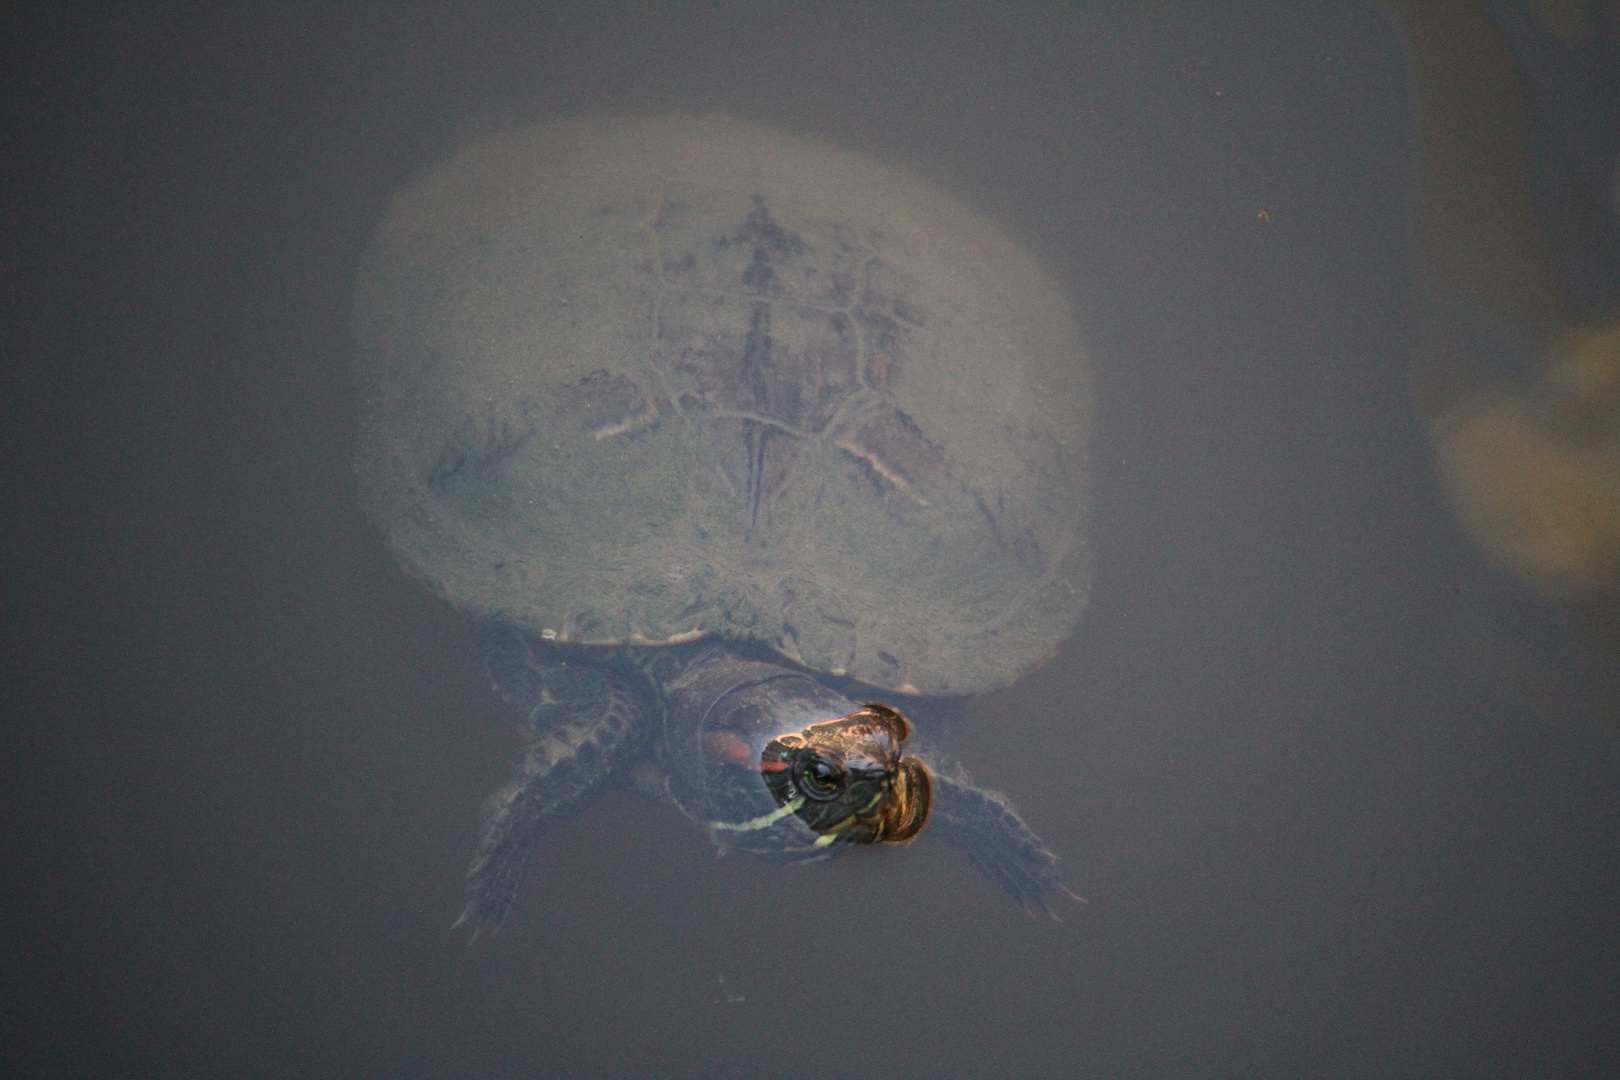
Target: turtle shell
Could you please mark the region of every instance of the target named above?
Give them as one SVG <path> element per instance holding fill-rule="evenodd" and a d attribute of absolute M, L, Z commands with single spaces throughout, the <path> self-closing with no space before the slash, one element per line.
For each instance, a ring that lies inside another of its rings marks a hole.
<path fill-rule="evenodd" d="M 459 607 L 564 643 L 662 645 L 714 635 L 763 643 L 807 667 L 903 693 L 970 693 L 1005 685 L 1048 655 L 1076 624 L 1088 592 L 1087 459 L 1091 388 L 1074 320 L 1064 297 L 1028 253 L 952 197 L 871 159 L 728 118 L 581 119 L 514 131 L 470 145 L 419 177 L 392 201 L 357 278 L 354 324 L 363 405 L 359 471 L 366 507 L 405 566 Z"/>

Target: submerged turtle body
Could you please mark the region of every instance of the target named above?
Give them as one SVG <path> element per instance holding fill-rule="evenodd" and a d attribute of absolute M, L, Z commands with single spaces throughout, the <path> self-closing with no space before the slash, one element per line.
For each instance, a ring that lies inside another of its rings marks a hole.
<path fill-rule="evenodd" d="M 869 160 L 728 119 L 580 121 L 523 131 L 474 146 L 421 178 L 394 201 L 360 281 L 356 320 L 366 401 L 361 458 L 369 509 L 407 566 L 459 606 L 561 642 L 655 644 L 711 635 L 762 642 L 796 662 L 895 692 L 972 693 L 1007 684 L 1041 659 L 1070 630 L 1086 597 L 1085 450 L 1089 397 L 1072 315 L 1056 288 L 1027 254 L 951 198 Z"/>
<path fill-rule="evenodd" d="M 722 834 L 716 808 L 736 777 L 722 769 L 700 798 L 680 784 L 729 755 L 746 764 L 753 798 L 776 767 L 758 756 L 789 733 L 814 744 L 861 707 L 815 682 L 814 673 L 902 694 L 969 694 L 1007 685 L 1050 653 L 1075 625 L 1087 595 L 1086 475 L 1090 387 L 1069 306 L 1030 256 L 952 198 L 869 159 L 726 118 L 584 119 L 517 131 L 473 145 L 419 178 L 393 201 L 358 279 L 354 322 L 363 400 L 360 472 L 366 506 L 407 569 L 492 628 L 494 680 L 536 732 L 514 797 L 541 823 L 573 805 L 654 731 L 678 803 Z M 906 723 L 849 722 L 872 737 L 835 755 L 875 761 L 891 749 L 882 799 L 926 797 L 899 751 Z M 682 694 L 704 672 L 717 690 L 703 715 L 741 707 L 736 684 L 761 676 L 763 718 L 733 745 L 687 713 L 707 691 Z M 757 830 L 768 848 L 811 812 L 801 805 Z M 850 841 L 877 827 L 857 813 L 835 833 Z M 492 850 L 493 825 L 481 861 L 523 859 Z M 765 650 L 786 659 L 766 678 Z"/>

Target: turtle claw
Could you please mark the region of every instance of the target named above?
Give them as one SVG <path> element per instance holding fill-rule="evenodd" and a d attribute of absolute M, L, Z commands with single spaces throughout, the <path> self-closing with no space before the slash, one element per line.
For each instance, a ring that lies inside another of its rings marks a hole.
<path fill-rule="evenodd" d="M 991 823 L 995 831 L 967 837 L 947 827 L 941 835 L 964 849 L 973 865 L 1011 897 L 1031 916 L 1045 915 L 1055 921 L 1063 921 L 1059 909 L 1062 901 L 1081 903 L 1087 902 L 1059 880 L 1055 865 L 1057 857 L 1024 825 L 1022 835 L 996 827 L 1001 823 Z M 977 853 L 972 846 L 991 841 L 1002 846 L 991 858 Z M 1000 796 L 997 792 L 983 792 L 989 796 Z"/>
<path fill-rule="evenodd" d="M 1071 890 L 1060 882 L 1054 882 L 1049 889 L 1034 897 L 1027 900 L 1024 904 L 1025 912 L 1033 917 L 1044 913 L 1052 921 L 1059 922 L 1063 921 L 1062 916 L 1053 905 L 1054 900 L 1061 898 L 1073 903 L 1084 904 L 1089 902 Z"/>
<path fill-rule="evenodd" d="M 487 918 L 481 917 L 476 900 L 469 900 L 458 917 L 450 926 L 450 930 L 458 930 L 472 919 L 473 923 L 468 940 L 469 945 L 475 944 L 487 933 L 492 937 L 498 933 L 502 920 L 491 921 Z"/>
<path fill-rule="evenodd" d="M 503 899 L 496 899 L 487 895 L 470 896 L 458 918 L 451 924 L 450 930 L 458 930 L 465 926 L 471 927 L 467 943 L 472 946 L 486 936 L 492 938 L 498 934 L 510 909 L 515 890 Z M 468 892 L 472 893 L 475 889 L 469 881 Z"/>
<path fill-rule="evenodd" d="M 471 925 L 470 944 L 498 932 L 527 873 L 532 846 L 550 819 L 557 817 L 558 807 L 546 806 L 546 789 L 556 786 L 552 770 L 534 770 L 537 743 L 519 766 L 517 778 L 490 798 L 486 805 L 484 832 L 467 874 L 466 904 L 451 929 Z"/>

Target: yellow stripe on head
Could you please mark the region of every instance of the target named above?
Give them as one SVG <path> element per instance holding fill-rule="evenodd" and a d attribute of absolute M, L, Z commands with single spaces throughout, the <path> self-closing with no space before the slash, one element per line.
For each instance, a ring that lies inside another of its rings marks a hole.
<path fill-rule="evenodd" d="M 798 810 L 805 801 L 803 796 L 796 796 L 771 813 L 740 823 L 718 822 L 712 821 L 708 823 L 712 829 L 737 832 L 752 831 L 768 828 Z"/>

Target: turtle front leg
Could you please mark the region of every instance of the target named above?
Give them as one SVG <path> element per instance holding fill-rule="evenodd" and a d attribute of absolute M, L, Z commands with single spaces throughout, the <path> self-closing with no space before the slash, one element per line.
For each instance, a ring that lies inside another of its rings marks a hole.
<path fill-rule="evenodd" d="M 946 754 L 930 748 L 918 750 L 918 757 L 929 767 L 933 783 L 932 810 L 925 830 L 959 848 L 976 868 L 1031 912 L 1042 911 L 1054 919 L 1058 917 L 1052 903 L 1060 898 L 1083 903 L 1083 899 L 1066 887 L 1057 876 L 1057 857 L 1021 817 L 1012 802 L 1002 793 L 972 785 L 964 769 Z"/>
<path fill-rule="evenodd" d="M 485 635 L 485 664 L 498 695 L 516 710 L 533 736 L 509 783 L 492 795 L 485 805 L 482 836 L 468 872 L 465 907 L 453 926 L 470 926 L 473 940 L 499 929 L 526 874 L 533 845 L 550 825 L 575 815 L 611 772 L 630 757 L 640 736 L 647 729 L 646 706 L 630 680 L 601 665 L 536 643 L 519 631 L 497 626 Z"/>

